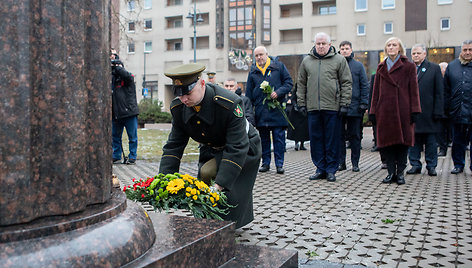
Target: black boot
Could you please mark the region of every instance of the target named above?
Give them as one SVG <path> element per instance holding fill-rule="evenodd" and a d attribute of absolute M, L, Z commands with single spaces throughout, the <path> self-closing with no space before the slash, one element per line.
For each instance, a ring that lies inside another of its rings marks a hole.
<path fill-rule="evenodd" d="M 300 148 L 298 149 L 303 150 L 307 150 L 305 146 L 304 148 L 304 142 L 300 142 Z"/>
<path fill-rule="evenodd" d="M 388 176 L 387 177 L 383 179 L 382 183 L 386 183 L 391 184 L 389 183 L 395 182 L 396 178 L 396 175 L 392 173 L 393 174 L 388 174 Z"/>
<path fill-rule="evenodd" d="M 405 184 L 405 180 L 403 172 L 397 175 L 397 184 L 400 185 Z"/>

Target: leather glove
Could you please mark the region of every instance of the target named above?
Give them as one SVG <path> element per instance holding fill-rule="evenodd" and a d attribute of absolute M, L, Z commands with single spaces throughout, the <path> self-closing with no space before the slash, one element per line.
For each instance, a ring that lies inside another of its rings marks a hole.
<path fill-rule="evenodd" d="M 298 112 L 300 112 L 303 116 L 307 116 L 307 111 L 305 106 L 300 106 L 302 107 L 298 107 Z"/>
<path fill-rule="evenodd" d="M 368 108 L 369 107 L 365 104 L 360 104 L 358 108 L 358 110 L 361 114 L 365 114 L 364 113 Z"/>
<path fill-rule="evenodd" d="M 341 106 L 339 111 L 338 114 L 340 117 L 345 117 L 347 115 L 348 111 L 348 107 L 344 106 Z"/>
<path fill-rule="evenodd" d="M 418 114 L 420 113 L 412 113 L 410 117 L 410 124 L 412 124 L 416 122 L 417 120 Z"/>
<path fill-rule="evenodd" d="M 368 117 L 370 122 L 374 125 L 376 125 L 376 118 L 374 114 L 369 114 Z"/>

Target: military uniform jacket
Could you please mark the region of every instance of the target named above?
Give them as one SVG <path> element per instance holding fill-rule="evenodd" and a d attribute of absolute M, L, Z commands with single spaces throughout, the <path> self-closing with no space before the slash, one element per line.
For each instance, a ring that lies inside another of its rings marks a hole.
<path fill-rule="evenodd" d="M 226 189 L 231 190 L 236 179 L 243 168 L 247 156 L 250 149 L 250 138 L 258 134 L 250 123 L 248 125 L 244 115 L 242 100 L 235 94 L 219 87 L 207 83 L 204 97 L 201 103 L 201 109 L 198 113 L 191 107 L 187 107 L 177 98 L 171 103 L 171 111 L 173 119 L 172 124 L 172 129 L 167 143 L 164 147 L 160 167 L 160 172 L 165 173 L 175 172 L 179 170 L 180 160 L 190 137 L 202 145 L 200 149 L 200 163 L 205 162 L 214 157 L 218 152 L 222 152 L 221 159 L 216 159 L 219 163 L 218 170 L 215 182 Z M 257 150 L 257 148 L 252 148 L 252 151 Z"/>

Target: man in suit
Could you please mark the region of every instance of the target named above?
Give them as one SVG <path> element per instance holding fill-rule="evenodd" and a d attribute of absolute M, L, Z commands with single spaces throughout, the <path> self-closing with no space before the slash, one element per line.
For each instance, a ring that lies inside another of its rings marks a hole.
<path fill-rule="evenodd" d="M 422 44 L 417 44 L 412 47 L 411 54 L 412 59 L 417 67 L 417 76 L 420 96 L 421 112 L 418 116 L 415 127 L 415 145 L 409 149 L 409 160 L 412 167 L 406 174 L 420 174 L 422 169 L 422 164 L 420 160 L 422 151 L 424 146 L 425 154 L 426 168 L 429 176 L 437 176 L 436 168 L 438 156 L 437 151 L 436 135 L 440 131 L 441 121 L 444 111 L 444 100 L 443 95 L 444 93 L 443 80 L 440 66 L 426 60 L 426 47 Z"/>

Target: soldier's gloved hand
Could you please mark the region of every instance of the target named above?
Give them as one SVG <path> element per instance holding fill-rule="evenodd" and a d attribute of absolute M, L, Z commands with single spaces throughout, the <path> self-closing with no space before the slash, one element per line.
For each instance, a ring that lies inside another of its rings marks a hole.
<path fill-rule="evenodd" d="M 365 104 L 360 104 L 358 108 L 359 113 L 364 114 L 365 112 L 368 108 L 369 107 Z"/>
<path fill-rule="evenodd" d="M 340 117 L 345 117 L 347 115 L 348 111 L 348 107 L 344 106 L 341 106 L 339 111 L 338 114 Z"/>
<path fill-rule="evenodd" d="M 307 116 L 307 111 L 305 106 L 300 106 L 302 107 L 298 107 L 298 111 L 304 116 Z"/>
<path fill-rule="evenodd" d="M 369 114 L 368 117 L 370 122 L 375 126 L 376 124 L 376 118 L 374 114 Z"/>
<path fill-rule="evenodd" d="M 410 124 L 412 124 L 416 122 L 417 120 L 418 114 L 420 113 L 412 113 L 410 117 Z"/>

